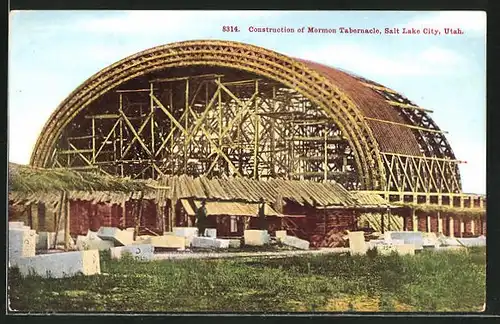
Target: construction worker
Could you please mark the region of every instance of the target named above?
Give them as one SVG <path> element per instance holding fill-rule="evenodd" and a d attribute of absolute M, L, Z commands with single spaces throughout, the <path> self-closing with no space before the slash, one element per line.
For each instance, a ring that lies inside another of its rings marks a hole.
<path fill-rule="evenodd" d="M 206 201 L 202 199 L 201 206 L 201 207 L 197 209 L 196 214 L 196 223 L 198 230 L 198 236 L 205 236 L 205 230 L 207 227 L 207 216 Z"/>
<path fill-rule="evenodd" d="M 261 230 L 267 230 L 267 224 L 265 212 L 265 203 L 263 198 L 260 198 L 259 205 L 258 215 L 259 219 L 259 226 Z"/>

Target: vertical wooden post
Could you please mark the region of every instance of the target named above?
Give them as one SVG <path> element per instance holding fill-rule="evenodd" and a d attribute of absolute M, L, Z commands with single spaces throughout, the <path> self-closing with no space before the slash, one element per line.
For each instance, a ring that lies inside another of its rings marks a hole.
<path fill-rule="evenodd" d="M 426 232 L 429 232 L 427 233 L 431 232 L 431 217 L 432 216 L 428 215 L 426 217 Z"/>
<path fill-rule="evenodd" d="M 188 130 L 189 110 L 189 79 L 190 78 L 186 79 L 185 96 L 185 123 L 184 127 L 187 131 Z M 184 173 L 187 173 L 188 151 L 188 144 L 187 140 L 188 136 L 187 133 L 184 137 Z"/>
<path fill-rule="evenodd" d="M 135 224 L 134 238 L 139 235 L 139 231 L 140 223 L 142 219 L 143 201 L 144 193 L 145 192 L 141 191 L 139 200 L 138 201 L 138 211 L 136 214 L 135 221 L 134 226 Z"/>
<path fill-rule="evenodd" d="M 64 191 L 61 192 L 61 197 L 59 202 L 58 211 L 56 215 L 56 221 L 55 234 L 54 238 L 53 247 L 56 248 L 57 246 L 57 241 L 60 228 L 60 224 L 63 216 L 65 198 L 66 196 L 66 192 Z"/>
<path fill-rule="evenodd" d="M 122 215 L 122 225 L 121 223 L 122 228 L 126 228 L 126 201 L 124 201 L 121 203 Z"/>
<path fill-rule="evenodd" d="M 414 208 L 410 209 L 412 210 L 412 220 L 413 230 L 414 232 L 418 231 L 418 216 L 417 218 L 416 213 Z"/>
<path fill-rule="evenodd" d="M 450 237 L 454 237 L 455 236 L 454 233 L 454 220 L 452 216 L 450 214 L 449 219 L 449 235 Z"/>
<path fill-rule="evenodd" d="M 257 170 L 258 166 L 258 152 L 259 146 L 258 148 L 259 140 L 259 118 L 260 118 L 258 114 L 258 103 L 257 98 L 255 98 L 254 113 L 254 124 L 255 122 L 254 131 L 254 163 L 253 174 L 253 178 L 256 179 L 258 178 Z M 258 80 L 256 80 L 255 83 L 255 92 L 258 92 Z"/>
<path fill-rule="evenodd" d="M 470 221 L 471 234 L 474 235 L 475 235 L 476 231 L 475 230 L 475 221 L 476 220 L 472 219 Z"/>
<path fill-rule="evenodd" d="M 438 225 L 437 232 L 439 233 L 443 233 L 443 219 L 441 217 L 441 213 L 439 210 L 437 213 L 437 227 Z"/>
<path fill-rule="evenodd" d="M 26 210 L 27 214 L 27 219 L 29 227 L 33 229 L 33 218 L 32 211 L 33 207 L 32 209 L 32 204 L 30 204 Z"/>
<path fill-rule="evenodd" d="M 460 237 L 463 237 L 463 234 L 465 230 L 465 224 L 463 220 L 464 219 L 460 219 Z"/>
<path fill-rule="evenodd" d="M 151 151 L 152 155 L 151 162 L 151 171 L 152 177 L 154 180 L 155 176 L 155 162 L 154 158 L 156 153 L 155 146 L 154 122 L 155 119 L 154 116 L 153 89 L 153 83 L 150 83 L 150 109 L 151 115 L 150 119 L 151 143 Z"/>
<path fill-rule="evenodd" d="M 123 113 L 123 96 L 121 92 L 119 95 L 119 102 L 120 120 L 119 124 L 120 130 L 119 134 L 120 136 L 120 167 L 121 175 L 123 178 L 124 174 L 123 153 L 123 117 L 121 114 L 122 111 Z"/>
<path fill-rule="evenodd" d="M 327 182 L 328 176 L 328 155 L 327 148 L 328 150 L 327 141 L 327 131 L 325 126 L 324 131 L 324 182 Z"/>
<path fill-rule="evenodd" d="M 385 232 L 385 226 L 384 213 L 382 212 L 380 213 L 381 217 L 381 233 L 384 234 Z"/>
<path fill-rule="evenodd" d="M 95 119 L 93 115 L 92 117 L 92 163 L 94 164 L 96 161 L 96 134 L 95 123 Z"/>
<path fill-rule="evenodd" d="M 68 251 L 70 247 L 69 242 L 71 238 L 70 233 L 70 202 L 67 195 L 66 196 L 64 201 L 65 215 L 65 251 Z"/>

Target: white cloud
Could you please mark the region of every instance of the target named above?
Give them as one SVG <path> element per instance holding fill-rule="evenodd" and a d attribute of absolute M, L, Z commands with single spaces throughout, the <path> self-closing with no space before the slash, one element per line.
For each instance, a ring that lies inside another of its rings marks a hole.
<path fill-rule="evenodd" d="M 466 32 L 481 32 L 485 33 L 486 29 L 486 13 L 481 11 L 444 11 L 430 15 L 426 18 L 424 18 L 420 15 L 403 26 L 403 27 L 428 28 L 460 28 Z"/>
<path fill-rule="evenodd" d="M 458 53 L 450 50 L 438 47 L 431 47 L 416 53 L 400 53 L 396 56 L 384 56 L 372 50 L 356 44 L 337 44 L 339 45 L 329 46 L 312 51 L 307 51 L 299 54 L 298 56 L 329 65 L 342 67 L 348 70 L 361 75 L 382 75 L 403 76 L 432 75 L 443 74 L 455 71 L 454 67 L 463 60 L 462 56 Z"/>

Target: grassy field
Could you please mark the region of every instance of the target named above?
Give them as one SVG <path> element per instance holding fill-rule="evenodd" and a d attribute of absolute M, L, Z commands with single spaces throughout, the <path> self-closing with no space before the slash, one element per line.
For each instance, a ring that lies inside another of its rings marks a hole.
<path fill-rule="evenodd" d="M 465 253 L 442 252 L 438 253 L 425 251 L 414 256 L 364 256 L 332 255 L 291 257 L 286 259 L 232 260 L 198 260 L 139 262 L 129 259 L 112 262 L 106 254 L 101 257 L 101 275 L 88 277 L 82 276 L 64 279 L 43 279 L 36 277 L 21 278 L 15 269 L 9 272 L 9 297 L 12 309 L 33 312 L 198 312 L 202 311 L 227 312 L 297 312 L 325 311 L 330 312 L 374 311 L 397 312 L 428 311 L 480 311 L 485 300 L 485 248 L 476 248 Z"/>

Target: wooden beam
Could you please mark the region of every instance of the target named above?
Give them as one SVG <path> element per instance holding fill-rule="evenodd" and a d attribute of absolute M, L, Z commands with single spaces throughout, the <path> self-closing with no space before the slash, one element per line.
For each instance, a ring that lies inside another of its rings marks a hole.
<path fill-rule="evenodd" d="M 366 117 L 365 115 L 364 119 L 385 123 L 396 125 L 409 128 L 418 130 L 423 131 L 431 132 L 436 133 L 446 134 L 448 133 L 447 131 L 435 130 L 406 124 L 396 122 L 385 120 L 380 119 L 376 118 Z"/>
<path fill-rule="evenodd" d="M 65 217 L 65 251 L 67 251 L 71 248 L 70 247 L 69 243 L 71 238 L 70 233 L 70 221 L 71 223 L 70 216 L 70 199 L 69 201 L 67 194 L 65 197 L 64 206 L 65 210 L 66 208 Z"/>
<path fill-rule="evenodd" d="M 386 100 L 389 104 L 396 107 L 403 108 L 412 109 L 426 112 L 433 113 L 433 111 L 431 110 L 422 108 L 414 105 L 406 104 L 401 103 L 390 100 Z"/>

